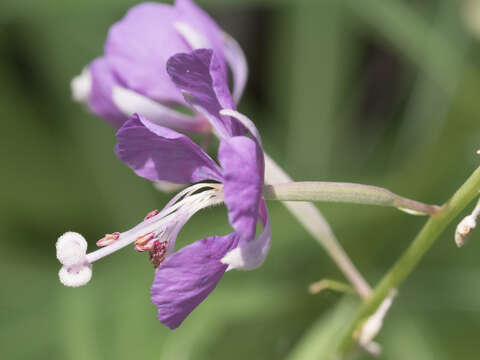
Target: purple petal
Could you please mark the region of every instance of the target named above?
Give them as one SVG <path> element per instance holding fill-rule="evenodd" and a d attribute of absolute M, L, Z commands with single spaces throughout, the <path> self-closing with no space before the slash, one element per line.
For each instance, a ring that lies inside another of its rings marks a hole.
<path fill-rule="evenodd" d="M 124 17 L 110 28 L 105 46 L 105 54 L 109 63 L 128 88 L 159 101 L 173 101 L 183 103 L 183 98 L 169 78 L 165 69 L 165 65 L 169 57 L 178 52 L 191 51 L 189 47 L 175 29 L 174 24 L 178 20 L 178 16 L 173 6 L 167 4 L 143 3 L 131 8 Z"/>
<path fill-rule="evenodd" d="M 113 86 L 119 85 L 119 82 L 112 71 L 105 58 L 101 57 L 94 60 L 89 67 L 92 79 L 92 85 L 88 103 L 92 111 L 109 122 L 117 128 L 120 128 L 122 125 L 128 118 L 117 108 L 112 99 L 112 92 Z"/>
<path fill-rule="evenodd" d="M 184 184 L 206 180 L 213 180 L 222 181 L 221 171 L 212 159 L 197 145 L 187 137 L 175 131 L 153 123 L 142 116 L 134 114 L 120 129 L 117 133 L 118 143 L 115 150 L 118 157 L 134 170 L 136 174 L 152 181 L 167 181 L 179 184 Z"/>
<path fill-rule="evenodd" d="M 224 74 L 228 73 L 227 72 L 224 55 L 224 46 L 223 33 L 221 29 L 210 16 L 199 7 L 191 0 L 175 0 L 175 6 L 178 16 L 178 22 L 183 23 L 198 33 L 198 35 L 208 41 L 208 48 L 212 48 L 218 58 L 221 67 Z"/>
<path fill-rule="evenodd" d="M 201 37 L 206 39 L 219 57 L 220 67 L 226 75 L 226 67 L 223 53 L 221 31 L 212 19 L 191 1 L 187 0 L 176 1 L 175 6 L 155 3 L 143 3 L 131 8 L 124 17 L 110 28 L 105 48 L 105 53 L 111 66 L 127 87 L 146 96 L 156 100 L 166 102 L 170 101 L 183 103 L 184 99 L 170 80 L 165 68 L 168 58 L 177 53 L 192 51 L 191 47 L 177 30 L 175 23 L 185 23 L 197 31 Z"/>
<path fill-rule="evenodd" d="M 184 94 L 187 100 L 196 110 L 207 118 L 221 137 L 229 137 L 244 134 L 244 128 L 238 121 L 227 116 L 222 116 L 218 113 L 223 109 L 235 109 L 235 105 L 229 91 L 225 74 L 219 62 L 211 49 L 200 49 L 189 53 L 180 53 L 173 56 L 167 61 L 167 71 L 173 81 Z"/>
<path fill-rule="evenodd" d="M 259 212 L 259 204 L 264 182 L 263 152 L 259 145 L 252 139 L 244 136 L 240 136 L 222 140 L 219 149 L 219 161 L 223 169 L 223 178 L 225 203 L 228 209 L 229 221 L 236 231 L 240 236 L 242 240 L 253 240 L 256 232 L 256 228 Z"/>
<path fill-rule="evenodd" d="M 227 266 L 221 263 L 220 259 L 229 251 L 237 245 L 237 236 L 233 233 L 226 236 L 216 236 L 197 241 L 173 254 L 167 258 L 163 264 L 157 269 L 151 291 L 151 302 L 158 308 L 158 320 L 171 329 L 177 328 L 183 321 L 215 288 L 226 270 Z"/>
<path fill-rule="evenodd" d="M 234 269 L 243 270 L 250 270 L 258 268 L 264 261 L 270 248 L 271 232 L 270 220 L 269 219 L 264 199 L 261 201 L 260 208 L 260 216 L 264 228 L 261 234 L 251 241 L 243 241 L 234 249 L 228 252 L 221 261 L 225 264 L 229 266 L 228 270 Z"/>

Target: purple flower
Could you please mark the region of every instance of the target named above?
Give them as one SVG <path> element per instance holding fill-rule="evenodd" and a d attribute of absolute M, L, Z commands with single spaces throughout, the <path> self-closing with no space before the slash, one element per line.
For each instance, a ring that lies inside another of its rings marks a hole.
<path fill-rule="evenodd" d="M 166 61 L 175 54 L 187 52 L 199 48 L 212 48 L 218 61 L 219 71 L 226 75 L 228 65 L 232 70 L 234 81 L 234 97 L 237 102 L 242 94 L 247 79 L 247 66 L 243 52 L 235 40 L 221 30 L 216 23 L 191 0 L 176 0 L 174 5 L 154 3 L 142 3 L 131 8 L 124 17 L 110 28 L 104 50 L 104 55 L 96 59 L 77 77 L 72 82 L 73 97 L 78 101 L 86 103 L 92 111 L 118 128 L 134 113 L 141 113 L 155 123 L 182 131 L 197 132 L 210 131 L 209 123 L 202 117 L 195 114 L 188 115 L 178 111 L 178 107 L 187 105 L 166 71 Z"/>
<path fill-rule="evenodd" d="M 91 263 L 135 241 L 136 251 L 148 251 L 156 270 L 151 292 L 151 300 L 158 307 L 158 320 L 172 329 L 178 327 L 189 314 L 211 293 L 227 270 L 232 269 L 250 270 L 260 266 L 268 253 L 271 233 L 269 217 L 262 194 L 264 182 L 264 159 L 261 140 L 253 123 L 235 110 L 234 102 L 228 90 L 225 73 L 213 50 L 200 49 L 189 53 L 176 54 L 168 60 L 167 70 L 173 82 L 179 89 L 193 109 L 207 119 L 219 136 L 218 164 L 187 136 L 153 122 L 142 115 L 135 114 L 123 124 L 117 133 L 118 143 L 116 147 L 117 156 L 140 176 L 153 181 L 166 181 L 179 184 L 196 183 L 175 196 L 162 211 L 149 213 L 144 221 L 132 229 L 122 233 L 108 234 L 96 244 L 108 245 L 87 255 L 84 243 L 78 234 L 66 233 L 57 244 L 57 256 L 64 266 L 60 272 L 60 279 L 65 285 L 76 286 L 85 284 L 91 278 Z M 199 240 L 175 252 L 174 248 L 177 235 L 188 219 L 201 209 L 225 202 L 233 232 L 224 236 L 214 236 Z M 258 220 L 262 224 L 263 230 L 257 237 L 256 230 Z"/>

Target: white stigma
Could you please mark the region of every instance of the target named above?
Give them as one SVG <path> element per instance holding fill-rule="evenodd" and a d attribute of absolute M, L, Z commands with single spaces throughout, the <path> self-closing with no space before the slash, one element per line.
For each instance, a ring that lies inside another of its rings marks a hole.
<path fill-rule="evenodd" d="M 86 253 L 88 244 L 84 237 L 78 233 L 74 232 L 67 232 L 58 238 L 56 245 L 56 250 L 57 258 L 63 266 L 59 272 L 59 278 L 62 284 L 71 287 L 76 287 L 84 285 L 90 280 L 92 275 L 91 264 L 87 262 Z"/>
<path fill-rule="evenodd" d="M 92 77 L 90 71 L 86 67 L 80 75 L 73 78 L 70 85 L 71 85 L 72 96 L 75 101 L 82 103 L 87 103 L 89 99 L 91 91 L 92 85 Z"/>
<path fill-rule="evenodd" d="M 154 215 L 150 215 L 143 221 L 133 228 L 121 234 L 115 232 L 116 238 L 112 243 L 86 255 L 87 242 L 82 235 L 74 232 L 68 232 L 59 237 L 56 244 L 57 257 L 63 266 L 59 272 L 59 277 L 62 284 L 71 287 L 77 287 L 87 284 L 92 276 L 92 263 L 123 248 L 147 235 L 154 240 L 159 240 L 166 244 L 165 257 L 172 253 L 175 243 L 176 237 L 183 226 L 195 213 L 204 208 L 223 203 L 223 188 L 221 184 L 200 183 L 190 186 L 179 193 L 167 204 L 163 210 Z"/>
<path fill-rule="evenodd" d="M 67 232 L 58 238 L 56 245 L 56 252 L 58 260 L 65 266 L 71 266 L 82 263 L 85 260 L 87 247 L 88 246 L 87 242 L 84 237 L 80 234 L 75 232 Z"/>
<path fill-rule="evenodd" d="M 89 263 L 88 264 L 70 267 L 63 266 L 59 272 L 59 278 L 61 283 L 66 286 L 71 287 L 79 287 L 87 284 L 90 280 L 92 276 L 92 267 Z"/>

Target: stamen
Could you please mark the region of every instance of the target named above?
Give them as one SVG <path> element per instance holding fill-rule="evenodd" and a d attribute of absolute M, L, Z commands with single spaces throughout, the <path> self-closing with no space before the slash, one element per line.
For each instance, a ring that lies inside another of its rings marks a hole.
<path fill-rule="evenodd" d="M 139 245 L 135 247 L 135 250 L 150 250 L 150 245 L 145 245 L 154 238 L 149 233 L 162 234 L 162 238 L 168 243 L 167 255 L 173 250 L 173 246 L 177 235 L 181 228 L 195 213 L 204 208 L 222 203 L 223 199 L 222 185 L 213 183 L 203 183 L 193 185 L 185 189 L 178 194 L 167 204 L 165 208 L 158 213 L 145 220 L 130 230 L 120 234 L 117 240 L 111 244 L 86 255 L 86 262 L 92 263 L 119 250 L 128 245 L 138 241 Z M 145 240 L 144 235 L 148 235 L 149 240 Z M 197 193 L 200 189 L 207 189 L 204 191 Z"/>
<path fill-rule="evenodd" d="M 151 240 L 155 239 L 155 234 L 154 232 L 150 232 L 148 233 L 138 237 L 134 244 L 135 244 L 135 250 L 139 252 L 143 252 L 147 250 L 149 250 L 153 247 L 153 243 Z"/>
<path fill-rule="evenodd" d="M 151 218 L 159 213 L 159 210 L 156 209 L 148 213 L 144 219 L 145 220 L 147 220 Z"/>
<path fill-rule="evenodd" d="M 102 238 L 96 242 L 96 244 L 98 247 L 102 247 L 110 245 L 114 242 L 120 237 L 120 233 L 118 232 L 114 232 L 116 233 L 108 234 L 107 234 Z"/>

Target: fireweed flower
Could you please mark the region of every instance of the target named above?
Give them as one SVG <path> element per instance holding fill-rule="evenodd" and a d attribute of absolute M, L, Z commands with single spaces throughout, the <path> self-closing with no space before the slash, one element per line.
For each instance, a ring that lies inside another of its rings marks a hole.
<path fill-rule="evenodd" d="M 76 233 L 66 233 L 57 241 L 57 256 L 63 266 L 59 273 L 60 279 L 67 286 L 82 286 L 90 280 L 92 263 L 130 244 L 135 243 L 135 249 L 140 252 L 147 251 L 156 270 L 151 292 L 151 301 L 158 307 L 158 320 L 172 329 L 178 327 L 193 309 L 201 303 L 216 286 L 227 269 L 254 269 L 262 264 L 268 252 L 271 234 L 269 218 L 262 192 L 264 183 L 264 160 L 260 137 L 252 122 L 242 115 L 236 112 L 233 100 L 229 92 L 225 75 L 212 50 L 200 49 L 188 54 L 183 53 L 173 56 L 168 62 L 167 67 L 169 75 L 195 110 L 204 116 L 219 135 L 218 165 L 205 151 L 186 136 L 136 114 L 124 123 L 117 133 L 118 143 L 116 147 L 117 156 L 140 176 L 153 181 L 168 181 L 174 183 L 197 183 L 182 191 L 169 202 L 163 210 L 149 213 L 141 223 L 132 229 L 122 233 L 108 234 L 96 244 L 106 246 L 87 255 L 85 239 Z M 227 235 L 209 237 L 195 242 L 175 252 L 174 248 L 177 235 L 188 219 L 201 209 L 225 202 L 233 232 Z M 257 237 L 256 229 L 259 220 L 264 228 Z"/>
<path fill-rule="evenodd" d="M 174 5 L 155 3 L 142 3 L 131 8 L 124 17 L 110 28 L 104 48 L 104 55 L 92 61 L 83 72 L 72 81 L 72 90 L 74 99 L 87 104 L 92 111 L 118 128 L 134 113 L 139 113 L 145 116 L 152 122 L 181 131 L 196 132 L 209 132 L 211 128 L 209 122 L 203 117 L 195 113 L 190 115 L 177 110 L 186 105 L 183 97 L 169 77 L 165 69 L 167 60 L 176 53 L 186 53 L 199 48 L 211 48 L 215 53 L 220 71 L 226 76 L 228 66 L 233 73 L 233 96 L 236 102 L 240 99 L 247 79 L 247 65 L 244 54 L 236 41 L 220 29 L 216 23 L 191 0 L 176 0 Z"/>

